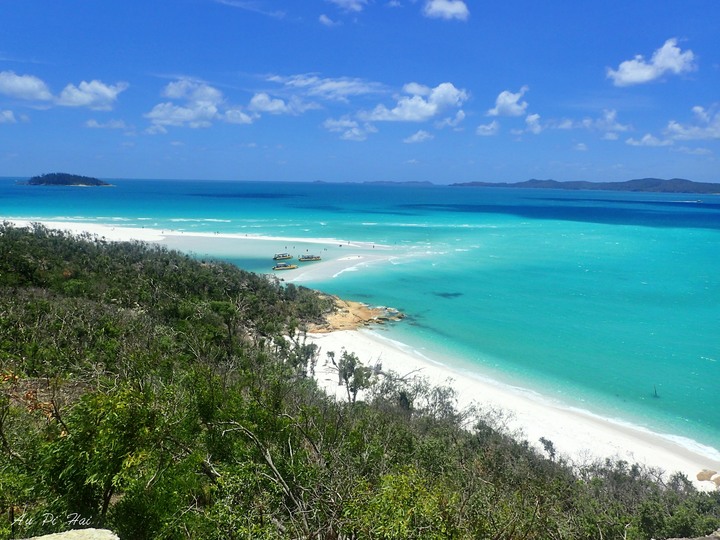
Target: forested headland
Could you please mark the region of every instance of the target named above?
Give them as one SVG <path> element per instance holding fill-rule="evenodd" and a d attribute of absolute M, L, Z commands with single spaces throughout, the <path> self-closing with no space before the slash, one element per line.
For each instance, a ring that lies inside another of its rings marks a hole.
<path fill-rule="evenodd" d="M 638 539 L 701 536 L 720 527 L 720 492 L 699 493 L 686 478 L 620 461 L 572 465 L 556 454 L 551 440 L 542 440 L 543 453 L 503 432 L 499 415 L 476 410 L 457 410 L 452 389 L 433 387 L 421 378 L 369 371 L 350 353 L 324 358 L 303 337 L 304 327 L 322 320 L 334 304 L 328 296 L 215 261 L 202 260 L 139 242 L 117 243 L 88 235 L 76 238 L 38 226 L 25 229 L 0 224 L 0 538 L 17 538 L 81 527 L 105 527 L 128 539 L 291 539 L 433 539 L 456 538 L 521 539 Z M 317 362 L 334 362 L 349 399 L 338 403 L 320 392 L 312 377 Z M 364 388 L 366 400 L 353 399 Z"/>

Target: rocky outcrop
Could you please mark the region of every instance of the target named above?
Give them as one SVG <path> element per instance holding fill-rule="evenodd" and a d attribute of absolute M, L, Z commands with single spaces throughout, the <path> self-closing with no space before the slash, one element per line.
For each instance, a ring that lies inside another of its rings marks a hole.
<path fill-rule="evenodd" d="M 334 306 L 332 311 L 325 315 L 323 322 L 318 324 L 310 325 L 308 331 L 312 333 L 325 333 L 340 330 L 354 330 L 366 326 L 374 324 L 382 324 L 391 321 L 397 321 L 402 319 L 404 315 L 394 308 L 380 307 L 371 307 L 364 303 L 344 300 L 337 297 L 332 297 Z"/>

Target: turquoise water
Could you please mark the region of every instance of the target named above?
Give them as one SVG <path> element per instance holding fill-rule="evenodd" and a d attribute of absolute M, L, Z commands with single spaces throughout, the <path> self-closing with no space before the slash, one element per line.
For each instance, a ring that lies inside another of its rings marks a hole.
<path fill-rule="evenodd" d="M 0 179 L 0 216 L 8 218 L 64 219 L 188 231 L 331 238 L 389 245 L 397 256 L 387 263 L 373 265 L 307 285 L 371 304 L 395 306 L 407 314 L 407 320 L 383 331 L 390 337 L 456 366 L 534 390 L 607 417 L 616 418 L 720 448 L 720 410 L 717 390 L 720 374 L 720 196 L 492 189 L 383 185 L 141 181 L 116 180 L 116 187 L 92 189 L 17 186 L 12 179 Z M 247 270 L 267 272 L 267 253 L 239 257 L 225 251 L 221 255 Z"/>

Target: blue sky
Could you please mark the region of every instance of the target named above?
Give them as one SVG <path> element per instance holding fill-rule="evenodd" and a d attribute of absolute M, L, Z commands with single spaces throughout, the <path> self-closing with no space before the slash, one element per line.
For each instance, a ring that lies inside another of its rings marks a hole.
<path fill-rule="evenodd" d="M 517 0 L 513 2 L 462 0 L 2 0 L 0 8 L 0 176 L 27 176 L 58 170 L 107 178 L 147 178 L 328 181 L 429 181 L 440 184 L 473 181 L 522 181 L 533 177 L 566 180 L 617 181 L 649 176 L 720 182 L 720 1 L 663 2 L 640 0 Z"/>

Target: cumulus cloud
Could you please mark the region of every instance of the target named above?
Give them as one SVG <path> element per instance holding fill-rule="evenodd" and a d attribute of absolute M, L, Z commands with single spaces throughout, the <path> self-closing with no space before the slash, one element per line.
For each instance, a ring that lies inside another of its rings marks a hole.
<path fill-rule="evenodd" d="M 97 80 L 83 81 L 77 86 L 69 83 L 57 97 L 53 96 L 46 83 L 39 78 L 32 75 L 18 75 L 11 71 L 0 72 L 0 93 L 19 99 L 48 103 L 52 102 L 56 105 L 74 107 L 86 107 L 96 110 L 108 110 L 112 108 L 119 94 L 128 88 L 128 83 L 120 82 L 114 85 L 109 85 Z"/>
<path fill-rule="evenodd" d="M 124 121 L 120 120 L 110 120 L 104 123 L 99 122 L 94 119 L 90 119 L 85 123 L 86 127 L 96 129 L 126 129 L 126 125 Z"/>
<path fill-rule="evenodd" d="M 467 20 L 469 16 L 469 11 L 464 1 L 462 0 L 427 0 L 424 7 L 423 12 L 425 16 L 433 18 L 439 18 L 449 20 L 454 19 L 463 20 Z"/>
<path fill-rule="evenodd" d="M 346 11 L 358 12 L 362 11 L 367 4 L 369 0 L 326 0 L 331 3 Z"/>
<path fill-rule="evenodd" d="M 695 140 L 720 139 L 720 109 L 716 106 L 709 110 L 700 106 L 696 106 L 692 108 L 695 119 L 695 123 L 686 124 L 682 124 L 674 120 L 669 122 L 665 132 L 671 138 L 677 140 Z"/>
<path fill-rule="evenodd" d="M 607 68 L 607 77 L 613 80 L 614 86 L 627 86 L 646 83 L 654 81 L 666 74 L 679 74 L 696 69 L 694 53 L 690 50 L 682 51 L 677 45 L 677 39 L 671 38 L 666 41 L 663 46 L 654 52 L 649 62 L 641 55 L 637 55 L 631 60 L 622 61 L 617 70 Z"/>
<path fill-rule="evenodd" d="M 499 132 L 500 126 L 499 122 L 496 120 L 494 120 L 488 124 L 479 125 L 476 130 L 476 134 L 482 136 L 491 136 L 496 134 Z"/>
<path fill-rule="evenodd" d="M 214 104 L 191 103 L 185 106 L 178 105 L 168 102 L 157 104 L 148 114 L 144 115 L 156 126 L 180 126 L 187 125 L 192 128 L 209 127 L 214 119 L 218 118 L 218 109 Z"/>
<path fill-rule="evenodd" d="M 330 27 L 337 26 L 339 23 L 332 20 L 331 18 L 324 14 L 321 14 L 318 19 L 321 24 L 325 26 Z"/>
<path fill-rule="evenodd" d="M 632 129 L 630 125 L 621 123 L 617 117 L 617 111 L 613 109 L 607 109 L 603 111 L 602 116 L 595 118 L 586 117 L 581 120 L 577 121 L 570 119 L 564 119 L 553 122 L 549 122 L 549 127 L 557 129 L 584 129 L 604 132 L 603 138 L 609 140 L 614 140 L 618 138 L 617 133 L 628 131 Z"/>
<path fill-rule="evenodd" d="M 304 103 L 298 98 L 293 98 L 287 102 L 278 98 L 272 98 L 265 92 L 255 93 L 248 106 L 249 110 L 259 113 L 280 114 L 290 114 L 295 115 L 300 114 L 308 110 L 320 107 L 312 103 Z"/>
<path fill-rule="evenodd" d="M 259 116 L 258 112 L 265 112 L 278 114 L 287 111 L 288 107 L 282 100 L 274 100 L 266 94 L 256 94 L 252 100 L 249 108 L 251 112 L 247 112 L 241 107 L 227 104 L 225 97 L 220 90 L 206 83 L 186 78 L 174 81 L 166 85 L 162 92 L 162 96 L 171 100 L 157 105 L 148 113 L 143 115 L 150 120 L 153 125 L 147 131 L 152 134 L 166 133 L 169 126 L 197 128 L 210 127 L 214 121 L 220 121 L 232 124 L 252 124 Z"/>
<path fill-rule="evenodd" d="M 415 133 L 407 138 L 403 139 L 403 142 L 409 144 L 425 142 L 425 141 L 430 140 L 434 138 L 434 136 L 428 132 L 424 130 L 420 130 Z"/>
<path fill-rule="evenodd" d="M 673 145 L 672 140 L 660 139 L 651 134 L 646 134 L 640 139 L 630 138 L 626 140 L 627 145 L 635 146 L 658 147 Z"/>
<path fill-rule="evenodd" d="M 527 131 L 528 131 L 534 134 L 538 134 L 544 129 L 540 123 L 540 114 L 530 114 L 525 119 Z"/>
<path fill-rule="evenodd" d="M 455 87 L 452 83 L 445 82 L 433 88 L 415 83 L 408 83 L 403 89 L 405 93 L 410 94 L 399 97 L 395 106 L 391 110 L 382 104 L 377 106 L 370 113 L 366 112 L 359 114 L 363 119 L 371 121 L 394 121 L 421 122 L 429 120 L 448 108 L 459 107 L 469 98 L 466 91 Z"/>
<path fill-rule="evenodd" d="M 209 127 L 213 121 L 221 117 L 219 107 L 224 101 L 222 92 L 204 83 L 188 79 L 182 79 L 170 83 L 164 88 L 162 95 L 169 99 L 185 101 L 182 105 L 171 102 L 160 103 L 144 116 L 152 122 L 153 126 L 152 133 L 163 133 L 166 126 L 188 126 L 192 128 Z"/>
<path fill-rule="evenodd" d="M 0 124 L 7 123 L 16 123 L 16 120 L 13 111 L 7 110 L 0 110 Z"/>
<path fill-rule="evenodd" d="M 53 97 L 45 82 L 35 76 L 29 75 L 18 75 L 11 71 L 2 71 L 0 74 L 0 93 L 11 97 L 25 100 L 40 101 L 51 101 Z"/>
<path fill-rule="evenodd" d="M 97 80 L 93 80 L 89 82 L 83 81 L 77 86 L 69 84 L 63 89 L 57 100 L 58 105 L 73 107 L 88 107 L 94 110 L 111 110 L 119 94 L 128 88 L 128 84 L 124 82 L 120 82 L 114 85 L 109 85 Z"/>
<path fill-rule="evenodd" d="M 518 93 L 513 93 L 507 90 L 500 93 L 497 97 L 495 107 L 487 111 L 488 116 L 520 116 L 524 114 L 528 106 L 528 103 L 524 101 L 520 101 L 523 96 L 529 89 L 527 86 L 523 86 Z"/>
<path fill-rule="evenodd" d="M 251 110 L 259 112 L 264 112 L 272 114 L 282 114 L 288 112 L 288 108 L 284 101 L 280 99 L 273 99 L 266 93 L 257 93 L 252 97 L 248 107 Z"/>
<path fill-rule="evenodd" d="M 232 108 L 225 111 L 223 118 L 227 123 L 236 124 L 250 124 L 253 122 L 254 118 L 238 108 Z"/>
<path fill-rule="evenodd" d="M 456 128 L 463 122 L 466 116 L 465 112 L 462 110 L 458 110 L 454 116 L 448 117 L 441 120 L 436 123 L 436 127 L 441 128 L 447 127 Z"/>
<path fill-rule="evenodd" d="M 588 148 L 586 144 L 584 143 L 577 143 L 574 147 L 575 150 L 578 151 L 584 152 L 588 150 Z"/>
<path fill-rule="evenodd" d="M 372 124 L 366 123 L 362 125 L 358 122 L 347 117 L 343 117 L 339 119 L 327 119 L 323 124 L 324 128 L 331 132 L 340 133 L 340 138 L 344 140 L 359 141 L 363 141 L 367 139 L 368 134 L 377 132 L 377 130 Z"/>

